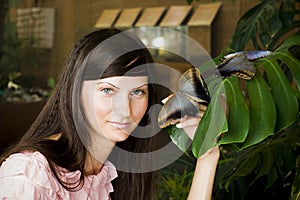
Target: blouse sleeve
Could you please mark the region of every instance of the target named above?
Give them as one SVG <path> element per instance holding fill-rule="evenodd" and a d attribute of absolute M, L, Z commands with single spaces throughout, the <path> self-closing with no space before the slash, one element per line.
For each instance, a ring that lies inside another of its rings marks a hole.
<path fill-rule="evenodd" d="M 44 200 L 57 199 L 56 195 L 58 191 L 57 183 L 53 180 L 52 173 L 49 166 L 47 161 L 43 155 L 38 152 L 34 152 L 32 153 L 19 153 L 11 155 L 5 162 L 3 162 L 0 168 L 0 199 L 39 199 Z"/>

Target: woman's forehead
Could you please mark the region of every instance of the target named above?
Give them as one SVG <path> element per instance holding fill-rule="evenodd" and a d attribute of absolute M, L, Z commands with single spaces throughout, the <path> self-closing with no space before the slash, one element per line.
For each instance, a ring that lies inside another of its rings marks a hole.
<path fill-rule="evenodd" d="M 86 80 L 83 82 L 83 86 L 84 88 L 88 87 L 89 88 L 93 88 L 97 85 L 110 86 L 108 85 L 114 86 L 118 88 L 123 88 L 132 89 L 148 85 L 148 77 L 146 76 L 112 76 L 114 77 L 103 78 L 95 80 Z"/>
<path fill-rule="evenodd" d="M 121 86 L 125 87 L 123 86 L 139 87 L 148 83 L 148 77 L 146 76 L 112 76 L 114 77 L 102 78 L 97 81 L 97 83 L 106 83 L 113 84 L 113 85 L 121 87 Z"/>

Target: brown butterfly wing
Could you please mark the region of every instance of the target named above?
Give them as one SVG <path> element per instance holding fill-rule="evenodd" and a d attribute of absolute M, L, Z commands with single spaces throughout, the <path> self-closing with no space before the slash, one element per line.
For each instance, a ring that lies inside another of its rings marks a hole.
<path fill-rule="evenodd" d="M 179 122 L 184 116 L 190 116 L 194 117 L 198 115 L 200 111 L 199 108 L 199 104 L 183 94 L 179 92 L 172 95 L 164 105 L 161 110 L 158 117 L 158 124 L 160 128 L 164 128 L 168 126 L 172 123 L 175 124 Z"/>
<path fill-rule="evenodd" d="M 203 80 L 198 69 L 197 68 L 193 68 L 186 71 L 182 76 L 179 81 L 179 86 L 180 90 L 171 95 L 165 103 L 160 112 L 158 118 L 158 122 L 160 129 L 170 125 L 171 123 L 175 124 L 181 120 L 185 116 L 189 116 L 193 117 L 198 116 L 200 111 L 199 108 L 199 103 L 206 105 L 209 103 L 210 99 L 209 93 Z"/>

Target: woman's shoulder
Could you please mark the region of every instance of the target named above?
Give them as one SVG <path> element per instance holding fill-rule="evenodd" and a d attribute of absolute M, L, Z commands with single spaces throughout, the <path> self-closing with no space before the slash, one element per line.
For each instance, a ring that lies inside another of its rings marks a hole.
<path fill-rule="evenodd" d="M 31 152 L 33 151 L 24 151 L 26 152 L 15 153 L 9 156 L 2 164 L 0 168 L 0 178 L 7 176 L 9 176 L 25 174 L 31 178 L 37 177 L 37 173 L 44 173 L 42 172 L 50 173 L 51 171 L 47 160 L 44 155 L 37 151 Z"/>
<path fill-rule="evenodd" d="M 38 190 L 39 195 L 49 194 L 52 191 L 58 190 L 59 187 L 53 176 L 49 165 L 45 156 L 38 152 L 31 152 L 27 151 L 25 152 L 15 153 L 11 155 L 1 164 L 0 171 L 0 186 L 1 184 L 0 193 L 2 195 L 13 195 L 10 197 L 22 197 L 18 195 L 27 195 L 35 198 Z"/>

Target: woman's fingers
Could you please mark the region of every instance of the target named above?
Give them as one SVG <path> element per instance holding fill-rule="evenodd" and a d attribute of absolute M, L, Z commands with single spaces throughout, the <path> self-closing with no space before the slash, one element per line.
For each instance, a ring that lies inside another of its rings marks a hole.
<path fill-rule="evenodd" d="M 183 118 L 174 120 L 171 121 L 170 124 L 175 125 L 176 125 L 177 128 L 181 128 L 184 129 L 184 130 L 191 140 L 192 140 L 197 129 L 199 123 L 203 115 L 207 108 L 207 106 L 200 104 L 199 105 L 199 112 L 197 116 L 196 117 L 184 116 Z M 160 101 L 164 104 L 174 95 L 172 94 Z"/>
<path fill-rule="evenodd" d="M 199 121 L 200 121 L 201 117 L 189 117 L 185 116 L 181 121 L 180 119 L 180 122 L 176 124 L 176 127 L 179 128 L 185 128 L 190 126 L 194 126 L 198 125 Z"/>
<path fill-rule="evenodd" d="M 180 122 L 176 124 L 177 129 L 178 128 L 182 128 L 189 137 L 192 140 L 197 129 L 197 128 L 202 116 L 196 117 L 189 117 L 185 116 L 184 118 L 180 120 Z"/>
<path fill-rule="evenodd" d="M 197 129 L 199 123 L 204 114 L 205 111 L 207 107 L 203 105 L 200 104 L 199 107 L 200 112 L 199 113 L 197 117 L 193 117 L 185 116 L 178 122 L 179 121 L 172 123 L 177 125 L 175 126 L 178 128 L 182 128 L 186 133 L 189 137 L 191 139 L 193 139 L 195 133 Z"/>
<path fill-rule="evenodd" d="M 198 125 L 203 116 L 205 111 L 207 107 L 208 106 L 201 105 L 200 103 L 199 107 L 199 111 L 200 109 L 198 116 L 196 117 L 183 116 L 185 117 L 181 119 L 177 125 L 176 123 L 177 128 L 185 128 L 185 127 Z"/>

